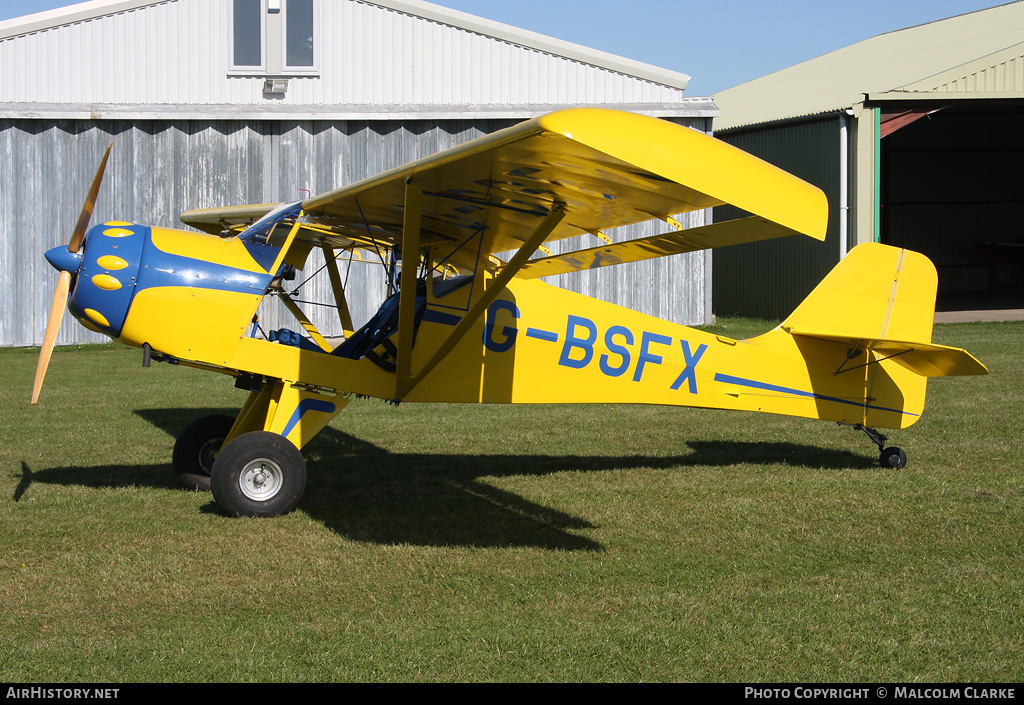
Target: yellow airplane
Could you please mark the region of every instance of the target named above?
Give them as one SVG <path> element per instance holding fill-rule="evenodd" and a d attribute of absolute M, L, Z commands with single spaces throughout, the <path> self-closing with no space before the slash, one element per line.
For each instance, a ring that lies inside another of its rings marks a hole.
<path fill-rule="evenodd" d="M 907 456 L 875 428 L 907 428 L 922 415 L 927 377 L 987 373 L 983 365 L 962 349 L 930 344 L 937 274 L 922 254 L 871 243 L 854 248 L 779 328 L 743 342 L 679 325 L 549 285 L 539 278 L 560 273 L 797 234 L 824 239 L 828 204 L 821 190 L 707 135 L 656 118 L 602 109 L 568 109 L 531 120 L 346 187 L 294 203 L 239 206 L 185 212 L 180 218 L 196 232 L 113 221 L 87 228 L 110 150 L 104 156 L 69 245 L 45 253 L 60 274 L 36 374 L 32 403 L 38 396 L 65 305 L 85 327 L 143 350 L 144 364 L 157 360 L 225 373 L 251 394 L 236 417 L 202 417 L 183 430 L 172 451 L 175 471 L 186 486 L 211 490 L 217 503 L 230 515 L 270 517 L 293 510 L 303 494 L 307 473 L 301 450 L 355 395 L 405 402 L 541 403 L 635 403 L 757 411 L 839 422 L 864 431 L 880 450 L 882 467 L 903 468 Z M 287 286 L 315 248 L 323 251 L 344 340 L 338 344 L 321 334 Z M 375 315 L 357 330 L 351 320 L 338 261 L 359 251 L 388 267 L 389 295 Z M 672 215 L 731 203 L 748 216 L 683 230 Z M 256 314 L 263 298 L 280 298 L 301 330 L 264 331 Z M 603 230 L 656 219 L 666 222 L 666 233 L 613 244 Z M 553 255 L 544 244 L 573 237 L 593 238 L 594 246 Z"/>

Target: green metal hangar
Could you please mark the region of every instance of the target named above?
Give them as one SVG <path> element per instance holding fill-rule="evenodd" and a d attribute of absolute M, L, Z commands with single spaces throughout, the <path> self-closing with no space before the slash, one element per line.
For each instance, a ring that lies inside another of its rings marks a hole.
<path fill-rule="evenodd" d="M 877 241 L 920 251 L 933 260 L 939 272 L 939 309 L 1024 308 L 1024 189 L 1020 188 L 1024 148 L 1024 2 L 1015 2 L 878 36 L 714 95 L 722 114 L 715 122 L 716 136 L 823 187 L 831 204 L 828 236 L 824 242 L 788 238 L 715 251 L 714 308 L 717 315 L 739 314 L 778 319 L 787 315 L 846 252 L 859 243 Z"/>
<path fill-rule="evenodd" d="M 0 287 L 5 293 L 5 314 L 0 317 L 0 346 L 31 346 L 41 342 L 56 275 L 41 255 L 69 236 L 105 146 L 113 141 L 113 152 L 95 215 L 175 228 L 186 209 L 294 200 L 322 193 L 549 111 L 581 105 L 624 109 L 664 118 L 708 133 L 717 110 L 710 99 L 684 96 L 688 76 L 415 0 L 94 0 L 0 23 Z M 710 322 L 710 253 L 700 252 L 563 276 L 555 283 L 681 323 Z M 378 261 L 353 262 L 347 288 L 356 325 L 365 321 L 383 300 L 386 279 Z M 63 326 L 57 344 L 96 342 L 104 338 L 71 322 Z M 310 316 L 326 335 L 340 333 L 337 313 L 327 308 Z M 301 290 L 310 300 L 330 299 L 330 279 L 322 275 Z M 610 234 L 615 240 L 662 232 L 656 225 Z M 685 227 L 710 223 L 710 212 L 699 211 L 681 219 Z M 277 328 L 273 310 L 262 321 Z"/>

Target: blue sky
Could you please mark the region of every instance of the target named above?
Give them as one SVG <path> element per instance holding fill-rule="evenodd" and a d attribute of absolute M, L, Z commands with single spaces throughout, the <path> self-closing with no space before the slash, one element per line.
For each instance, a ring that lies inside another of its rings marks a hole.
<path fill-rule="evenodd" d="M 832 0 L 707 0 L 687 2 L 683 0 L 440 0 L 436 4 L 690 75 L 692 79 L 686 93 L 693 96 L 708 95 L 871 37 L 875 35 L 1005 3 L 994 0 L 862 0 L 854 4 Z M 0 20 L 75 4 L 66 0 L 0 0 Z"/>

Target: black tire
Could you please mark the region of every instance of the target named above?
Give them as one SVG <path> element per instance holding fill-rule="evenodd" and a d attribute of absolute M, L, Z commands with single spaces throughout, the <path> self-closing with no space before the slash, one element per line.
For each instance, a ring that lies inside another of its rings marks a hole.
<path fill-rule="evenodd" d="M 176 441 L 172 455 L 172 464 L 179 481 L 188 489 L 203 491 L 210 491 L 210 475 L 215 458 L 234 423 L 234 417 L 222 414 L 213 414 L 196 419 L 183 430 Z"/>
<path fill-rule="evenodd" d="M 296 507 L 304 492 L 306 483 L 306 465 L 301 453 L 290 441 L 278 434 L 262 431 L 244 433 L 222 447 L 212 468 L 211 487 L 215 501 L 228 515 L 267 518 L 288 513 Z"/>
<path fill-rule="evenodd" d="M 907 457 L 904 451 L 897 447 L 892 447 L 882 450 L 880 457 L 880 466 L 889 469 L 901 469 L 905 467 L 907 462 Z"/>

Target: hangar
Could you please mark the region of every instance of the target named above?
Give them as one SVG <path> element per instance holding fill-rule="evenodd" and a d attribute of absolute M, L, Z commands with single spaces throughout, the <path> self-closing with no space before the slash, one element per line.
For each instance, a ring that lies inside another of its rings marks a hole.
<path fill-rule="evenodd" d="M 41 342 L 55 276 L 41 252 L 63 243 L 72 228 L 104 148 L 113 141 L 113 155 L 96 208 L 97 218 L 112 217 L 179 228 L 178 215 L 186 210 L 235 204 L 290 201 L 338 187 L 554 109 L 582 105 L 618 108 L 658 116 L 708 133 L 717 110 L 710 99 L 684 97 L 688 76 L 415 0 L 96 0 L 0 23 L 0 284 L 9 296 L 0 325 L 0 346 L 30 346 Z M 703 251 L 560 277 L 557 284 L 683 324 L 710 322 L 710 254 Z M 384 294 L 384 272 L 370 263 L 354 265 L 349 290 Z M 58 344 L 99 342 L 105 339 L 76 324 L 63 326 Z M 352 317 L 364 322 L 377 307 L 371 295 L 351 297 L 366 303 Z M 710 212 L 700 211 L 680 219 L 686 227 L 710 223 Z M 648 226 L 608 235 L 616 240 L 648 234 Z M 314 322 L 328 334 L 337 321 L 326 313 Z M 329 281 L 310 283 L 314 295 L 326 296 Z"/>
<path fill-rule="evenodd" d="M 875 240 L 925 253 L 938 266 L 940 310 L 1024 308 L 1024 233 L 1019 225 L 1024 193 L 1018 186 L 1024 148 L 1024 2 L 1015 2 L 877 36 L 714 95 L 722 114 L 715 122 L 715 135 L 810 181 L 827 191 L 831 213 L 827 240 L 821 243 L 790 240 L 753 244 L 716 251 L 715 313 L 783 318 L 854 245 Z M 771 292 L 770 296 L 754 297 L 753 292 Z"/>

